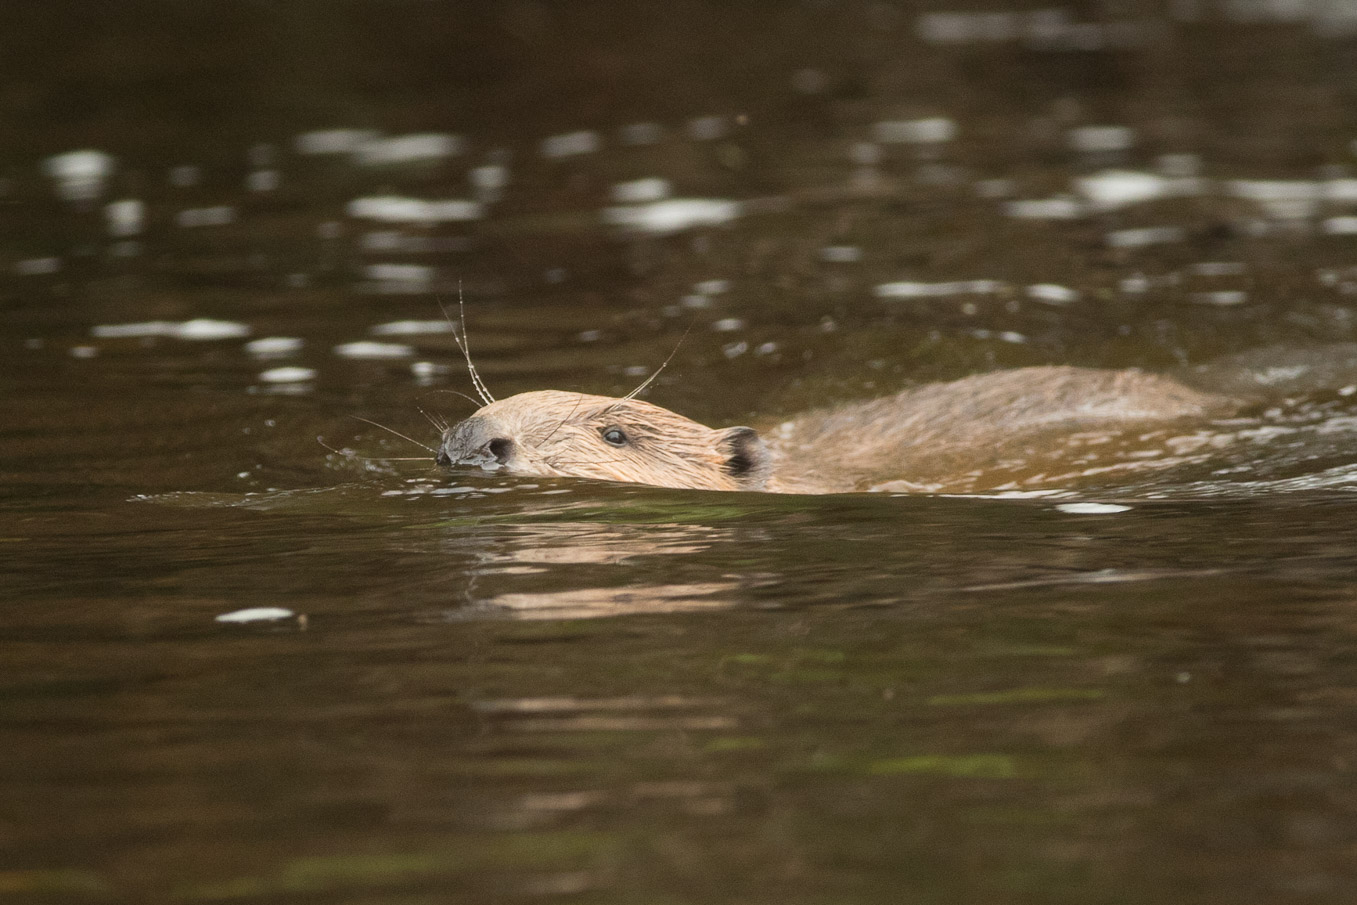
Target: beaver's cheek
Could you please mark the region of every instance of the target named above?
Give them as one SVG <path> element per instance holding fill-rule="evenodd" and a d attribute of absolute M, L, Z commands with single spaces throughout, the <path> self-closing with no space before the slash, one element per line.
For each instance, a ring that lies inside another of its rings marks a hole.
<path fill-rule="evenodd" d="M 527 477 L 537 477 L 559 475 L 558 471 L 549 466 L 542 456 L 534 449 L 521 445 L 515 445 L 511 453 L 501 461 L 496 462 L 494 468 L 512 475 Z"/>

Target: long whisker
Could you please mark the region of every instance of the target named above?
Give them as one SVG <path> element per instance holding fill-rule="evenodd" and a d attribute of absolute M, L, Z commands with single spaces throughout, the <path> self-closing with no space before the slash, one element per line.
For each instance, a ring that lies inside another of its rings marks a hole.
<path fill-rule="evenodd" d="M 479 401 L 471 399 L 478 407 L 489 403 L 487 394 L 480 384 L 467 348 L 457 331 L 457 323 L 453 321 L 440 301 L 439 305 L 446 318 L 453 328 L 452 337 L 456 346 L 466 360 L 473 387 L 480 398 Z M 459 394 L 469 399 L 465 394 Z"/>
<path fill-rule="evenodd" d="M 689 325 L 665 361 L 642 383 L 622 399 L 629 400 L 634 398 L 648 387 L 660 374 L 667 366 L 677 353 L 695 325 L 696 318 Z"/>
<path fill-rule="evenodd" d="M 453 322 L 440 300 L 439 305 L 446 318 L 453 327 L 453 338 L 455 343 L 464 356 L 473 385 L 485 405 L 496 401 L 481 378 L 472 360 L 469 348 L 469 337 L 467 333 L 465 318 L 464 297 L 462 285 L 459 279 L 458 295 L 459 313 L 459 319 L 461 330 L 460 339 L 457 333 L 458 324 Z"/>
<path fill-rule="evenodd" d="M 407 441 L 427 450 L 431 453 L 436 453 L 436 450 L 419 441 L 386 426 L 366 418 L 354 415 L 350 415 L 350 417 L 386 431 Z"/>
<path fill-rule="evenodd" d="M 447 393 L 459 396 L 471 403 L 478 408 L 482 407 L 483 402 L 473 398 L 459 391 L 448 389 L 438 389 L 431 392 Z"/>
<path fill-rule="evenodd" d="M 371 462 L 414 461 L 430 461 L 430 457 L 372 457 L 364 456 L 345 450 L 337 449 L 325 442 L 322 437 L 317 436 L 316 440 L 322 447 L 337 455 L 349 459 Z"/>

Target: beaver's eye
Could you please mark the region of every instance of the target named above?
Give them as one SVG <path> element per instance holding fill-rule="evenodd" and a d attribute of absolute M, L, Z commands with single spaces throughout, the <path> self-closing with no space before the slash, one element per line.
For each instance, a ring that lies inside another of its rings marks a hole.
<path fill-rule="evenodd" d="M 611 445 L 621 447 L 627 443 L 627 438 L 624 432 L 619 428 L 613 427 L 602 430 L 602 436 L 605 441 Z"/>

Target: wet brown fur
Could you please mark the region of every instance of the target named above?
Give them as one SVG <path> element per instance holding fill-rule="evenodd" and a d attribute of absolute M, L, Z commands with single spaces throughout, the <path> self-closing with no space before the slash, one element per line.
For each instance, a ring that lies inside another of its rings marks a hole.
<path fill-rule="evenodd" d="M 652 403 L 558 391 L 527 392 L 489 404 L 444 433 L 437 458 L 441 464 L 479 465 L 523 476 L 564 476 L 692 489 L 819 493 L 865 490 L 896 484 L 931 488 L 1013 456 L 1040 456 L 1059 439 L 1074 432 L 1231 415 L 1245 404 L 1241 399 L 1193 389 L 1172 379 L 1135 370 L 1111 371 L 1069 367 L 1035 367 L 986 374 L 909 389 L 892 396 L 811 412 L 777 426 L 763 437 L 747 426 L 714 430 Z M 609 445 L 604 435 L 615 428 L 627 438 L 623 446 Z"/>
<path fill-rule="evenodd" d="M 537 476 L 566 476 L 690 489 L 737 490 L 764 479 L 753 460 L 746 469 L 740 456 L 743 445 L 757 437 L 749 428 L 710 429 L 673 412 L 644 401 L 557 391 L 527 392 L 486 405 L 468 419 L 445 433 L 440 449 L 440 460 L 500 468 L 514 474 Z M 496 438 L 511 442 L 506 462 L 498 462 L 486 446 Z M 609 445 L 602 436 L 611 429 L 621 430 L 627 439 L 624 446 Z"/>

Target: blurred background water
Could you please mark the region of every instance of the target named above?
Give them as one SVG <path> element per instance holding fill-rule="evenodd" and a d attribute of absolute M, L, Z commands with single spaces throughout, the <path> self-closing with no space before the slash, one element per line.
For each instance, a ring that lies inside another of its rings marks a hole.
<path fill-rule="evenodd" d="M 1141 438 L 1174 466 L 1107 475 L 1063 498 L 725 495 L 439 472 L 422 449 L 353 415 L 433 444 L 430 416 L 464 417 L 471 389 L 442 310 L 464 295 L 472 352 L 496 395 L 547 387 L 622 394 L 641 382 L 693 329 L 647 397 L 708 424 L 768 423 L 807 408 L 1003 367 L 1050 363 L 1174 369 L 1264 347 L 1317 348 L 1357 333 L 1357 5 L 1347 0 L 1187 0 L 1030 5 L 881 2 L 319 2 L 199 4 L 54 0 L 0 7 L 0 901 L 22 902 L 1130 902 L 1347 902 L 1357 869 L 1355 388 L 1344 383 L 1285 400 L 1259 420 Z"/>

